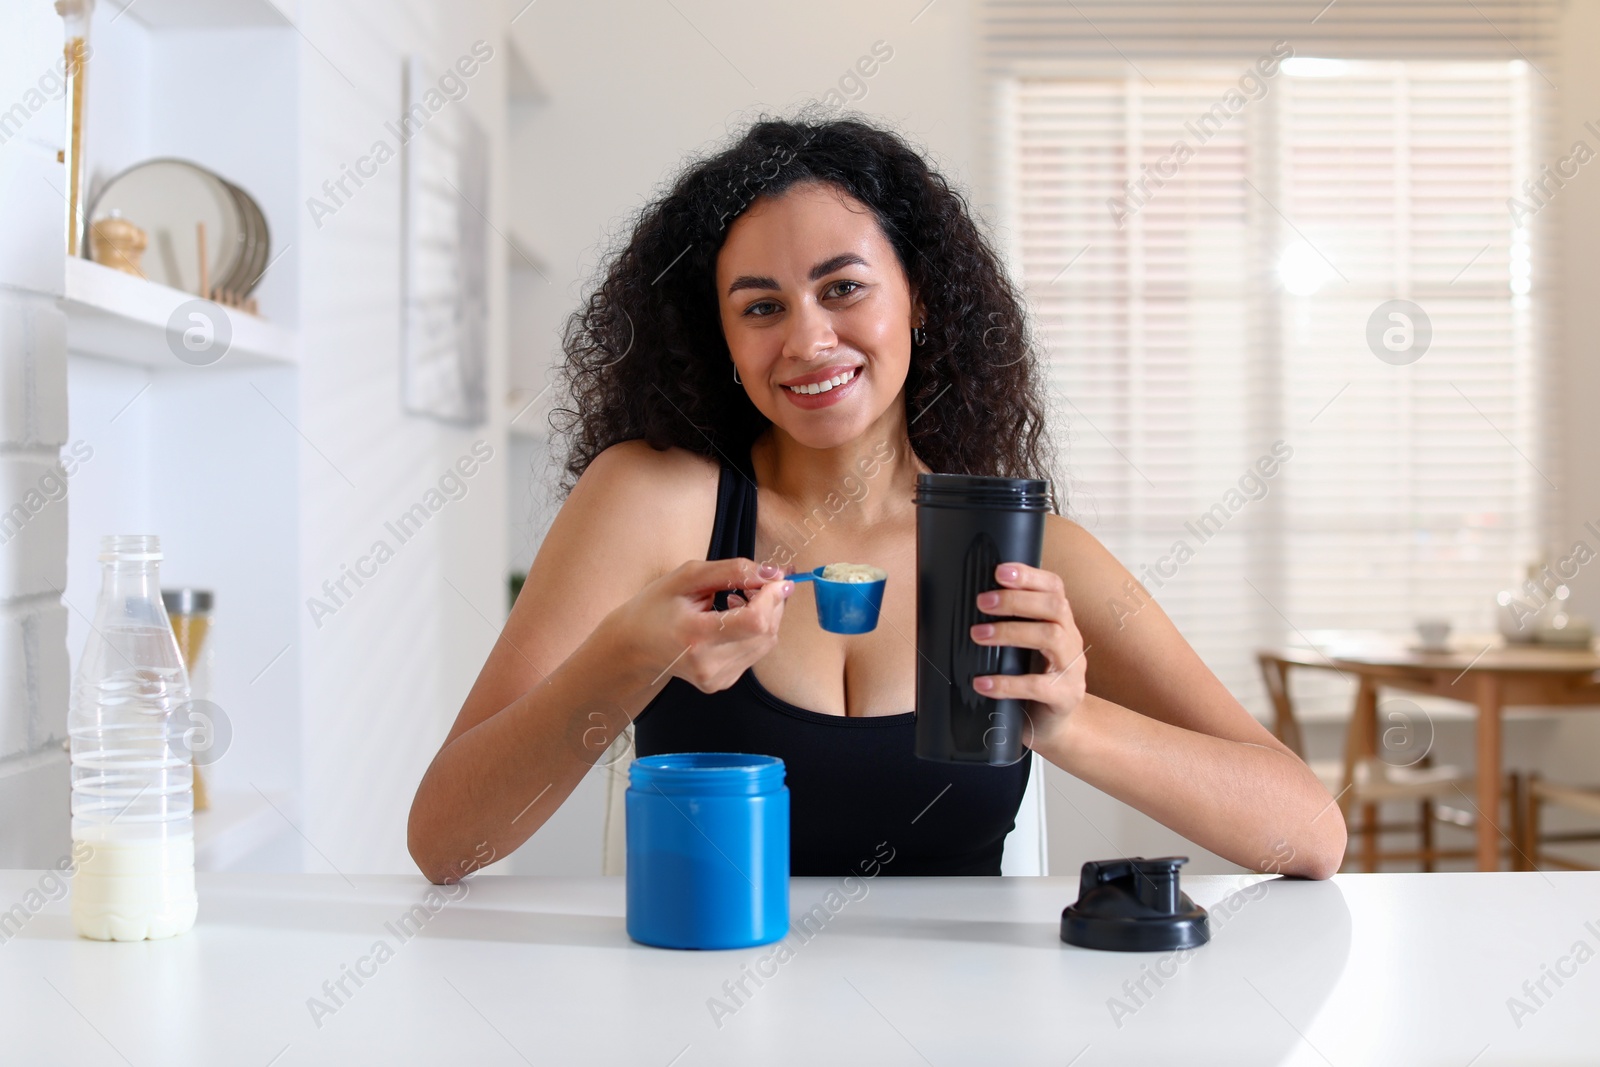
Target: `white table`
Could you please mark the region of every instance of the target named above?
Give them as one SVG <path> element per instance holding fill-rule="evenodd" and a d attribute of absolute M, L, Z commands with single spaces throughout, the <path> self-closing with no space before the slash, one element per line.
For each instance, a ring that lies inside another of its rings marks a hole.
<path fill-rule="evenodd" d="M 1185 890 L 1212 911 L 1213 941 L 1185 960 L 1163 955 L 1089 952 L 1058 941 L 1059 911 L 1077 896 L 1076 878 L 877 879 L 863 882 L 807 941 L 791 933 L 792 953 L 717 1026 L 707 1002 L 736 981 L 774 948 L 684 953 L 637 946 L 624 935 L 622 881 L 475 875 L 405 940 L 391 927 L 432 888 L 417 877 L 201 873 L 201 918 L 187 935 L 159 942 L 97 943 L 73 934 L 66 899 L 46 904 L 0 947 L 0 1060 L 7 1064 L 276 1067 L 304 1064 L 712 1064 L 1077 1064 L 1438 1064 L 1452 1066 L 1600 1061 L 1600 958 L 1562 961 L 1580 941 L 1600 951 L 1600 873 L 1349 874 L 1323 883 L 1219 877 L 1185 879 Z M 344 974 L 384 940 L 393 956 L 360 965 L 370 976 L 317 1024 L 306 1002 Z M 838 879 L 794 879 L 792 915 L 823 903 Z M 24 900 L 42 872 L 0 871 L 0 907 Z M 1548 966 L 1570 973 L 1535 1004 L 1522 989 Z M 1135 999 L 1127 990 L 1151 969 L 1173 975 Z M 1533 1010 L 1514 1020 L 1507 1000 L 1516 995 Z"/>

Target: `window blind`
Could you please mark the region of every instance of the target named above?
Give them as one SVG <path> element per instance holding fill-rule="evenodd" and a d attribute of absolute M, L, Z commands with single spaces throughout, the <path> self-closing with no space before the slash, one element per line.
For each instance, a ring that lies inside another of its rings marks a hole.
<path fill-rule="evenodd" d="M 996 100 L 996 191 L 1014 270 L 1024 285 L 1048 359 L 1068 508 L 1144 582 L 1212 669 L 1256 713 L 1267 714 L 1253 649 L 1323 629 L 1406 629 L 1417 615 L 1448 615 L 1461 627 L 1491 628 L 1491 600 L 1547 540 L 1558 428 L 1546 415 L 1547 306 L 1557 293 L 1543 267 L 1552 241 L 1540 213 L 1514 220 L 1507 206 L 1543 161 L 1549 10 L 1545 4 L 1459 6 L 1338 3 L 1318 20 L 1316 61 L 1271 33 L 1291 14 L 1303 23 L 1317 12 L 1282 3 L 1209 5 L 1203 33 L 1191 4 L 1018 3 L 990 3 L 984 30 Z M 1387 348 L 1408 329 L 1432 334 L 1420 357 Z M 1255 63 L 1276 49 L 1300 58 L 1264 77 Z M 1379 306 L 1398 299 L 1422 309 L 1392 320 Z M 1076 608 L 1115 614 L 1138 610 L 1132 601 Z M 1347 705 L 1347 696 L 1325 689 L 1324 701 Z"/>

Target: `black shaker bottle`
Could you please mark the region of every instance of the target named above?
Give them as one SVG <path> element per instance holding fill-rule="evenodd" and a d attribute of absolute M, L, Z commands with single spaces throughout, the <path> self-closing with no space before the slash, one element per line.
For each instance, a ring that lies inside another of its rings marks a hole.
<path fill-rule="evenodd" d="M 1023 755 L 1024 701 L 983 697 L 972 688 L 973 677 L 989 674 L 1022 674 L 1030 672 L 1032 649 L 979 645 L 969 637 L 972 625 L 1008 617 L 988 615 L 976 607 L 978 594 L 1001 587 L 994 574 L 1002 561 L 1040 566 L 1049 485 L 1043 480 L 964 475 L 918 474 L 915 499 L 917 510 L 917 650 L 915 753 L 924 760 L 1004 766 L 1017 762 Z"/>

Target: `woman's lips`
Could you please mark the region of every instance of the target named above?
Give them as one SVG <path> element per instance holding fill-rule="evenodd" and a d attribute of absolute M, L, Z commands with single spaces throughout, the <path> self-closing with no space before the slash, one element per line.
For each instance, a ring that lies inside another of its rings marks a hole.
<path fill-rule="evenodd" d="M 805 410 L 812 410 L 837 404 L 853 393 L 863 376 L 864 367 L 857 367 L 850 379 L 841 385 L 835 386 L 823 392 L 812 394 L 798 393 L 788 387 L 780 386 L 780 390 L 790 402 Z"/>

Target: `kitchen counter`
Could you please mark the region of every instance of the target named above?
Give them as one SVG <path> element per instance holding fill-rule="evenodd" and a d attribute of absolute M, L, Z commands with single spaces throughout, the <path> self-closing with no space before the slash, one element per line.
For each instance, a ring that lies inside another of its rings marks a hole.
<path fill-rule="evenodd" d="M 748 950 L 685 953 L 638 946 L 625 936 L 623 880 L 476 875 L 457 887 L 432 887 L 422 877 L 200 873 L 200 919 L 187 935 L 156 942 L 98 943 L 75 936 L 65 897 L 51 902 L 45 871 L 0 871 L 0 1000 L 7 1026 L 0 1043 L 5 1064 L 278 1067 L 306 1064 L 509 1064 L 620 1063 L 661 1067 L 707 1064 L 1210 1064 L 1513 1064 L 1600 1061 L 1600 873 L 1356 874 L 1318 883 L 1249 876 L 1185 878 L 1184 890 L 1212 912 L 1213 942 L 1187 955 L 1087 952 L 1058 941 L 1060 910 L 1077 897 L 1077 878 L 793 879 L 791 934 L 781 943 Z"/>

